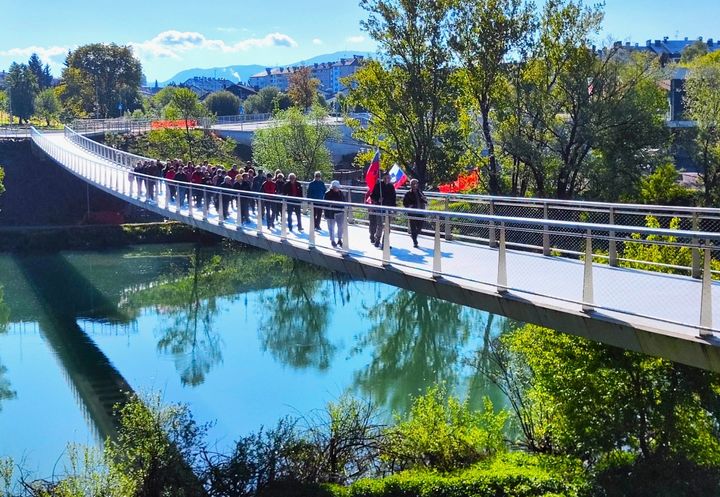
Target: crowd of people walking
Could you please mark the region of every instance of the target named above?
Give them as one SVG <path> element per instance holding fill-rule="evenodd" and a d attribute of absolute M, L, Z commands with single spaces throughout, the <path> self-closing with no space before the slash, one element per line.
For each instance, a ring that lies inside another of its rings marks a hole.
<path fill-rule="evenodd" d="M 285 204 L 287 228 L 303 233 L 302 202 L 305 197 L 316 202 L 311 213 L 314 229 L 320 231 L 324 215 L 332 247 L 342 248 L 344 225 L 347 221 L 344 208 L 337 204 L 349 201 L 337 180 L 333 180 L 327 188 L 320 171 L 316 171 L 305 192 L 295 173 L 289 173 L 286 178 L 281 170 L 265 172 L 249 163 L 246 167 L 233 166 L 228 170 L 222 167 L 211 165 L 206 161 L 196 164 L 175 159 L 164 161 L 150 161 L 138 162 L 130 176 L 131 183 L 139 191 L 144 190 L 149 201 L 156 201 L 159 179 L 171 180 L 167 183 L 168 201 L 180 206 L 193 206 L 198 209 L 213 206 L 221 219 L 226 220 L 234 209 L 241 224 L 251 223 L 250 214 L 257 214 L 257 223 L 263 223 L 270 230 L 275 229 L 282 212 L 283 200 Z M 386 172 L 373 188 L 367 190 L 364 203 L 378 206 L 397 207 L 397 192 Z M 392 222 L 393 216 L 385 210 L 374 211 L 369 208 L 369 233 L 371 243 L 379 248 L 383 248 L 386 223 Z M 428 202 L 426 196 L 419 188 L 419 182 L 413 178 L 401 204 L 408 209 L 426 209 Z M 418 247 L 418 238 L 424 224 L 424 218 L 418 213 L 409 217 L 408 222 L 414 247 Z M 282 200 L 243 194 L 241 192 L 252 192 L 283 197 Z M 225 188 L 224 192 L 204 189 L 200 186 L 211 186 Z"/>

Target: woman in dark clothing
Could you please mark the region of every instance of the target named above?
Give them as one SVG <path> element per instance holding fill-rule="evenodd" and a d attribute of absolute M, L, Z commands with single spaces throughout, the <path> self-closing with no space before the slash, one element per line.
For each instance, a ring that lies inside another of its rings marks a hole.
<path fill-rule="evenodd" d="M 342 207 L 334 205 L 326 205 L 324 209 L 326 219 L 328 226 L 329 236 L 333 247 L 342 247 L 343 244 L 342 235 L 345 219 L 345 213 Z M 324 200 L 339 202 L 345 202 L 345 197 L 342 191 L 340 191 L 340 184 L 338 180 L 332 180 L 330 189 L 325 193 Z M 337 227 L 337 235 L 335 232 Z"/>
<path fill-rule="evenodd" d="M 263 198 L 263 206 L 266 222 L 268 229 L 274 228 L 274 212 L 273 214 L 274 202 L 268 198 Z M 261 192 L 265 194 L 276 194 L 276 185 L 273 179 L 273 173 L 267 173 L 266 181 L 262 183 Z"/>
<path fill-rule="evenodd" d="M 427 199 L 424 193 L 419 188 L 419 183 L 417 179 L 413 179 L 410 183 L 410 189 L 405 195 L 403 199 L 403 207 L 411 209 L 419 209 L 424 210 L 427 206 Z M 413 214 L 409 220 L 411 235 L 414 245 L 414 247 L 418 247 L 417 237 L 421 232 L 424 222 L 423 216 L 420 214 Z"/>
<path fill-rule="evenodd" d="M 288 180 L 284 185 L 284 194 L 291 198 L 288 201 L 288 226 L 290 231 L 294 230 L 292 220 L 293 212 L 296 216 L 298 229 L 301 233 L 303 230 L 301 219 L 301 200 L 303 197 L 303 192 L 302 185 L 298 182 L 294 173 L 290 173 L 288 176 Z"/>
<path fill-rule="evenodd" d="M 247 192 L 252 192 L 252 184 L 250 181 L 248 173 L 244 172 L 236 176 L 236 180 L 233 186 L 233 188 L 239 191 L 241 196 L 240 201 L 241 223 L 245 223 L 249 222 L 249 211 L 251 199 L 249 194 Z"/>

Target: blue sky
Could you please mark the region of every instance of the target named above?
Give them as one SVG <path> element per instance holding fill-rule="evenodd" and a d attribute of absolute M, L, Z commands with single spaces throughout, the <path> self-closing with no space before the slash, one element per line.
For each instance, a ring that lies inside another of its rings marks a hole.
<path fill-rule="evenodd" d="M 343 50 L 373 51 L 374 45 L 360 29 L 359 21 L 366 16 L 356 0 L 215 0 L 211 2 L 180 0 L 94 0 L 0 0 L 0 68 L 5 68 L 13 61 L 25 61 L 33 50 L 58 74 L 67 49 L 91 42 L 113 42 L 133 45 L 150 81 L 167 79 L 182 69 L 243 64 L 281 65 L 305 59 L 315 55 Z M 609 38 L 640 43 L 663 36 L 720 39 L 720 3 L 716 0 L 693 0 L 683 5 L 679 0 L 606 0 L 606 17 L 603 33 L 598 37 L 601 42 Z"/>

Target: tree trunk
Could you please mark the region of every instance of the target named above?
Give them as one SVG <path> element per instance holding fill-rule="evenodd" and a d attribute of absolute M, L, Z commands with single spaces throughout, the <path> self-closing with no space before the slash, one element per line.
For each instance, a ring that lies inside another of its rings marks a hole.
<path fill-rule="evenodd" d="M 484 137 L 488 152 L 489 158 L 488 166 L 489 170 L 489 191 L 490 195 L 499 195 L 501 192 L 498 167 L 497 161 L 495 155 L 494 143 L 489 122 L 489 117 L 490 107 L 488 101 L 481 102 L 482 128 Z"/>

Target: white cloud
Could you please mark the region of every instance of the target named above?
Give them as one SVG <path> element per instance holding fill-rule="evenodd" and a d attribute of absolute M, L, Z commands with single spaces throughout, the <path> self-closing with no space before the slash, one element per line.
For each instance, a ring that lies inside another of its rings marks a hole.
<path fill-rule="evenodd" d="M 130 45 L 135 49 L 137 56 L 151 56 L 161 58 L 181 59 L 180 54 L 190 50 L 200 49 L 217 50 L 226 53 L 234 53 L 249 50 L 253 48 L 272 47 L 297 47 L 297 43 L 291 36 L 278 32 L 270 33 L 261 38 L 250 38 L 233 43 L 227 43 L 222 40 L 208 38 L 200 32 L 183 32 L 170 29 L 159 34 L 150 40 L 142 42 L 131 42 Z"/>
<path fill-rule="evenodd" d="M 359 44 L 364 42 L 365 41 L 365 37 L 361 35 L 357 35 L 355 36 L 351 36 L 347 38 L 346 37 L 346 42 L 353 44 Z"/>
<path fill-rule="evenodd" d="M 314 38 L 312 41 L 312 44 L 315 45 L 323 45 L 323 41 L 322 40 L 318 38 Z"/>
<path fill-rule="evenodd" d="M 13 48 L 6 50 L 0 50 L 0 56 L 7 57 L 18 57 L 29 58 L 33 53 L 37 53 L 42 62 L 52 64 L 56 62 L 52 59 L 58 58 L 63 60 L 69 49 L 68 47 L 54 46 L 50 47 L 30 46 L 31 47 L 19 48 Z"/>
<path fill-rule="evenodd" d="M 230 27 L 217 27 L 216 30 L 220 32 L 229 33 L 233 33 L 238 31 L 238 28 Z"/>

